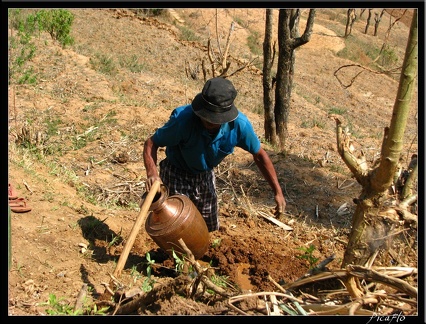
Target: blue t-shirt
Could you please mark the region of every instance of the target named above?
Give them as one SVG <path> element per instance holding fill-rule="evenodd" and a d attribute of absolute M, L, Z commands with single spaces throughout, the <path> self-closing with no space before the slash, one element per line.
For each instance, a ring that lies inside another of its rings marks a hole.
<path fill-rule="evenodd" d="M 166 156 L 172 164 L 179 168 L 195 174 L 211 170 L 219 164 L 225 157 L 233 152 L 235 146 L 239 147 L 255 155 L 261 148 L 260 142 L 249 120 L 243 113 L 239 112 L 237 118 L 233 121 L 222 125 L 217 135 L 213 138 L 203 126 L 199 117 L 193 112 L 191 104 L 176 108 L 172 112 L 170 118 L 165 125 L 158 129 L 153 136 L 153 141 L 156 146 L 161 147 L 166 147 Z"/>

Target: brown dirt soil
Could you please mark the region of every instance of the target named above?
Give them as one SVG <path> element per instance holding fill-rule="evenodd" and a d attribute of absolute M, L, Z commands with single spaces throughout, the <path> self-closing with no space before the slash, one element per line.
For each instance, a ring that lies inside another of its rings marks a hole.
<path fill-rule="evenodd" d="M 189 102 L 202 89 L 203 77 L 200 68 L 195 79 L 186 76 L 185 68 L 189 63 L 194 71 L 207 57 L 205 49 L 209 35 L 216 47 L 216 12 L 222 48 L 232 20 L 237 22 L 229 51 L 232 71 L 254 57 L 247 44 L 248 36 L 258 33 L 258 46 L 262 46 L 265 20 L 263 9 L 180 9 L 170 15 L 153 17 L 125 9 L 69 9 L 75 16 L 71 34 L 75 40 L 74 46 L 63 49 L 44 32 L 34 39 L 36 56 L 29 63 L 37 75 L 37 85 L 9 83 L 8 178 L 19 196 L 25 198 L 32 209 L 29 213 L 11 213 L 11 240 L 12 262 L 8 278 L 8 315 L 47 315 L 49 295 L 73 307 L 83 286 L 87 288 L 87 299 L 92 305 L 106 296 L 104 283 L 108 283 L 140 211 L 140 197 L 145 191 L 145 172 L 142 157 L 143 140 L 167 120 L 172 109 Z M 360 74 L 352 86 L 344 89 L 332 74 L 341 66 L 354 63 L 337 55 L 345 46 L 344 34 L 346 9 L 319 9 L 310 42 L 297 49 L 286 155 L 278 154 L 267 142 L 262 144 L 272 158 L 287 200 L 287 208 L 284 221 L 293 230 L 284 230 L 261 215 L 271 215 L 274 204 L 271 190 L 248 155 L 238 149 L 217 168 L 217 182 L 220 201 L 220 230 L 210 234 L 210 247 L 199 263 L 224 281 L 234 296 L 248 292 L 280 292 L 275 283 L 292 283 L 305 275 L 310 267 L 309 259 L 304 257 L 304 251 L 313 245 L 311 257 L 319 261 L 335 255 L 327 269 L 340 269 L 351 227 L 351 217 L 361 188 L 342 161 L 336 149 L 335 122 L 327 116 L 333 109 L 342 113 L 343 122 L 350 127 L 356 149 L 365 153 L 368 163 L 373 164 L 379 156 L 384 127 L 389 126 L 399 78 L 366 72 Z M 241 314 L 217 294 L 199 293 L 197 298 L 187 298 L 176 286 L 175 262 L 146 235 L 142 226 L 118 281 L 124 291 L 147 285 L 147 252 L 153 261 L 151 279 L 155 281 L 152 300 L 131 313 L 142 315 L 236 315 Z M 230 77 L 238 90 L 236 106 L 250 118 L 259 136 L 263 138 L 263 96 L 261 71 L 252 67 Z M 417 244 L 405 247 L 395 241 L 393 258 L 387 253 L 379 253 L 375 266 L 403 265 L 417 268 Z M 295 289 L 294 296 L 325 302 L 331 290 L 346 295 L 339 281 L 325 281 Z M 417 151 L 417 100 L 410 111 L 404 142 L 403 162 L 406 166 L 410 156 Z M 355 22 L 352 36 L 379 48 L 383 43 L 390 18 L 386 12 L 376 37 L 364 34 L 365 16 Z M 401 64 L 409 29 L 409 20 L 395 24 L 388 40 Z M 266 314 L 266 309 L 259 305 L 262 299 L 244 299 L 234 305 L 248 314 Z M 352 68 L 344 71 L 342 76 L 347 83 L 360 69 Z M 193 39 L 184 41 L 182 35 L 185 30 L 195 33 Z M 33 143 L 33 151 L 23 148 L 22 143 Z M 131 63 L 142 68 L 134 72 L 130 71 Z M 306 9 L 301 22 L 301 32 L 307 16 Z M 103 62 L 108 71 L 96 69 Z M 10 29 L 9 37 L 16 36 L 17 31 Z M 164 151 L 160 151 L 158 159 L 164 158 Z M 116 65 L 107 65 L 109 59 Z"/>

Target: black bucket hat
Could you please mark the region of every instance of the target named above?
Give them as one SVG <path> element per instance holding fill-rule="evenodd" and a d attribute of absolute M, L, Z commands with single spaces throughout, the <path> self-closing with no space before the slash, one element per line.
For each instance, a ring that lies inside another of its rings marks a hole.
<path fill-rule="evenodd" d="M 238 111 L 233 103 L 237 93 L 231 81 L 228 80 L 221 77 L 217 77 L 211 79 L 206 82 L 201 93 L 196 95 L 192 102 L 192 108 L 195 114 L 201 118 L 206 120 L 211 123 L 216 124 L 223 124 L 235 120 L 238 115 Z"/>

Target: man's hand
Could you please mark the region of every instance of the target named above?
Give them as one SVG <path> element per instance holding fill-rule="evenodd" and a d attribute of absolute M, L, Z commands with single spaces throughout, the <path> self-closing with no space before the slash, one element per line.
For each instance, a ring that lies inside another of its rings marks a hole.
<path fill-rule="evenodd" d="M 146 187 L 147 191 L 151 191 L 150 190 L 155 181 L 158 180 L 161 182 L 161 180 L 159 176 L 152 176 L 148 178 L 147 177 L 146 183 Z M 162 191 L 161 190 L 159 186 L 158 192 Z"/>
<path fill-rule="evenodd" d="M 158 173 L 157 168 L 157 152 L 158 148 L 153 141 L 152 136 L 146 140 L 144 144 L 143 155 L 144 164 L 146 171 L 147 177 L 146 184 L 146 188 L 148 192 L 156 180 L 161 180 Z M 157 191 L 160 192 L 160 189 Z"/>
<path fill-rule="evenodd" d="M 276 208 L 275 206 L 274 214 L 278 220 L 282 219 L 283 218 L 286 206 L 286 202 L 284 197 L 283 194 L 276 194 L 274 198 L 276 203 Z"/>

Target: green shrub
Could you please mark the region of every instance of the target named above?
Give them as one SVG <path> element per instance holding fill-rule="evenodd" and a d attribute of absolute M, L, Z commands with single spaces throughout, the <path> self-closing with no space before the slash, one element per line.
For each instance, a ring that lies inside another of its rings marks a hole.
<path fill-rule="evenodd" d="M 73 44 L 74 40 L 70 35 L 71 27 L 74 17 L 69 11 L 63 9 L 41 10 L 33 10 L 11 9 L 8 11 L 9 25 L 16 29 L 17 33 L 9 38 L 9 82 L 13 82 L 13 80 L 19 84 L 36 84 L 37 80 L 36 75 L 31 67 L 25 65 L 35 57 L 36 51 L 36 47 L 32 41 L 34 34 L 46 31 L 50 34 L 53 39 L 58 40 L 63 47 Z"/>
<path fill-rule="evenodd" d="M 68 11 L 64 9 L 60 9 L 44 10 L 44 9 L 37 12 L 37 20 L 39 24 L 41 30 L 47 31 L 51 35 L 52 39 L 58 40 L 63 47 L 67 45 L 71 45 L 74 43 L 74 39 L 70 36 L 71 26 L 73 22 L 74 18 L 73 14 Z"/>

